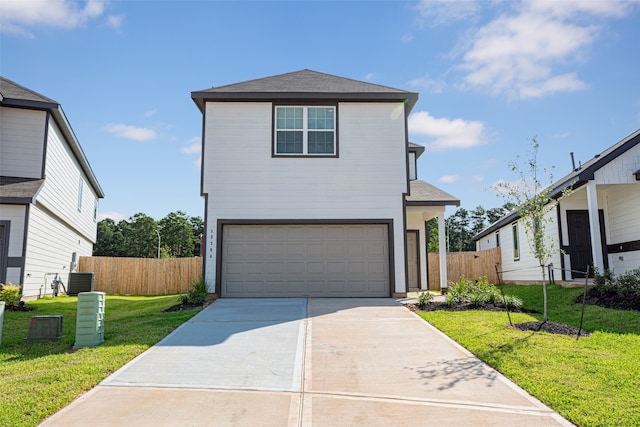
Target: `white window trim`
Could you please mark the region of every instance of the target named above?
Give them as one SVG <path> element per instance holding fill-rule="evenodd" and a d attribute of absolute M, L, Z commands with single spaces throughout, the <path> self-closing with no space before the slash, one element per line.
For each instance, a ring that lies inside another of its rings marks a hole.
<path fill-rule="evenodd" d="M 520 246 L 519 231 L 519 227 L 517 222 L 513 222 L 512 225 L 513 250 L 514 261 L 516 261 L 520 260 L 520 250 L 521 250 Z"/>
<path fill-rule="evenodd" d="M 274 110 L 273 143 L 273 155 L 279 157 L 296 156 L 323 157 L 337 157 L 337 107 L 334 105 L 277 105 Z M 303 132 L 303 153 L 279 153 L 277 150 L 277 131 Z M 281 108 L 303 108 L 303 122 L 302 129 L 277 129 L 277 110 Z M 312 132 L 333 131 L 333 152 L 329 153 L 308 153 L 308 134 L 310 130 Z M 308 108 L 329 108 L 333 109 L 334 121 L 333 129 L 308 129 Z"/>

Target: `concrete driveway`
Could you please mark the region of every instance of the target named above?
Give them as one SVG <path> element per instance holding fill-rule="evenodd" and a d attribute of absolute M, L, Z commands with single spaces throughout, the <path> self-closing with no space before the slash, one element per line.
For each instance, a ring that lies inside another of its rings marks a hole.
<path fill-rule="evenodd" d="M 355 425 L 372 426 L 436 425 L 449 426 L 553 426 L 572 425 L 392 299 L 220 299 L 181 326 L 163 340 L 109 377 L 99 385 L 44 422 L 44 426 L 323 426 Z"/>

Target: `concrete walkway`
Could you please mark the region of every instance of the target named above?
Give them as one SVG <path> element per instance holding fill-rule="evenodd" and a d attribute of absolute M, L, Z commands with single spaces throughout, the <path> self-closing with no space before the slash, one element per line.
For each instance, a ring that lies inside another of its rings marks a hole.
<path fill-rule="evenodd" d="M 571 424 L 490 368 L 418 317 L 391 299 L 223 299 L 217 301 L 90 391 L 44 422 L 43 426 L 332 426 L 350 425 L 379 426 L 429 425 L 456 426 L 558 426 Z"/>

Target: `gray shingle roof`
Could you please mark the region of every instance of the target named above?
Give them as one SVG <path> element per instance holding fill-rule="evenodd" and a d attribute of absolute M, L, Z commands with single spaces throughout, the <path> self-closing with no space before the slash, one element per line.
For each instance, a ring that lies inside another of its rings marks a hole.
<path fill-rule="evenodd" d="M 454 196 L 422 180 L 412 180 L 410 183 L 410 194 L 406 197 L 407 205 L 422 206 L 460 206 L 460 200 Z"/>
<path fill-rule="evenodd" d="M 0 201 L 3 203 L 15 202 L 13 203 L 31 203 L 43 184 L 45 180 L 41 179 L 18 178 L 12 177 L 0 177 Z"/>
<path fill-rule="evenodd" d="M 58 103 L 53 100 L 3 77 L 0 77 L 0 101 L 4 104 L 10 104 L 21 101 L 58 105 Z M 44 106 L 44 108 L 50 108 L 50 106 Z"/>
<path fill-rule="evenodd" d="M 337 99 L 406 100 L 411 110 L 417 99 L 419 94 L 386 86 L 364 82 L 305 69 L 300 71 L 293 72 L 237 83 L 192 92 L 192 97 L 202 111 L 204 100 L 237 99 Z"/>

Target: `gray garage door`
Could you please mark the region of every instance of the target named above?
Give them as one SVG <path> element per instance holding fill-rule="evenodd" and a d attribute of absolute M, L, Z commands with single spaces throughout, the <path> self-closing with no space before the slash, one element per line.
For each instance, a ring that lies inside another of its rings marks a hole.
<path fill-rule="evenodd" d="M 384 297 L 390 296 L 388 233 L 387 224 L 325 224 L 321 225 L 223 225 L 221 292 L 223 297 Z"/>

